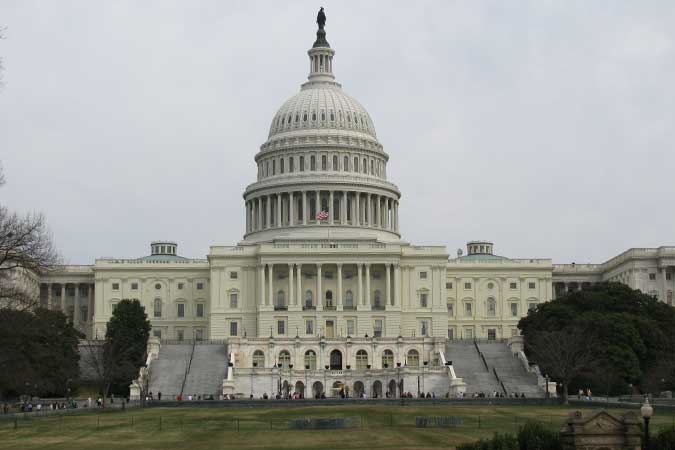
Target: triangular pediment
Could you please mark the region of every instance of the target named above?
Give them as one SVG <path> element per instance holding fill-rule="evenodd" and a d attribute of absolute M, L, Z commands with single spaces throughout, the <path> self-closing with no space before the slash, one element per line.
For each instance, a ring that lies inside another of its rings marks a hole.
<path fill-rule="evenodd" d="M 605 411 L 600 411 L 582 422 L 583 432 L 586 434 L 591 433 L 596 434 L 594 433 L 602 434 L 615 432 L 623 429 L 624 427 L 621 420 L 608 413 Z"/>

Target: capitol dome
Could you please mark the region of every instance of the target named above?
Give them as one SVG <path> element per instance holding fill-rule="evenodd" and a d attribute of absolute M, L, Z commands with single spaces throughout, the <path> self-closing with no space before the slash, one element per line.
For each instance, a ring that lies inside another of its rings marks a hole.
<path fill-rule="evenodd" d="M 299 92 L 284 102 L 272 119 L 267 139 L 260 147 L 255 159 L 258 171 L 257 180 L 246 188 L 244 195 L 246 206 L 246 228 L 245 241 L 256 242 L 289 239 L 325 239 L 329 234 L 332 239 L 374 239 L 384 241 L 400 240 L 398 228 L 398 207 L 400 192 L 396 186 L 387 180 L 386 171 L 389 156 L 378 141 L 373 121 L 364 107 L 356 100 L 345 93 L 333 74 L 333 60 L 335 52 L 327 42 L 324 27 L 320 26 L 313 46 L 309 51 L 309 75 Z"/>

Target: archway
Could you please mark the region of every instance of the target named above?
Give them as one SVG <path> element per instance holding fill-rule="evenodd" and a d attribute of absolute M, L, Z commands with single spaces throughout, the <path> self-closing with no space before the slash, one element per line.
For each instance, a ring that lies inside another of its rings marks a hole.
<path fill-rule="evenodd" d="M 338 350 L 333 350 L 330 354 L 330 369 L 333 370 L 342 370 L 342 353 Z"/>
<path fill-rule="evenodd" d="M 353 386 L 354 396 L 356 398 L 363 398 L 363 396 L 365 389 L 363 382 L 359 381 L 356 381 Z"/>
<path fill-rule="evenodd" d="M 372 388 L 372 398 L 381 398 L 382 396 L 382 385 L 381 381 L 377 380 L 373 383 Z"/>
<path fill-rule="evenodd" d="M 389 397 L 394 398 L 396 397 L 396 390 L 397 388 L 396 381 L 392 379 L 388 384 L 388 388 L 387 392 L 389 395 Z"/>
<path fill-rule="evenodd" d="M 303 398 L 305 397 L 305 387 L 303 382 L 301 381 L 297 381 L 295 385 L 295 387 L 294 392 L 299 395 Z"/>
<path fill-rule="evenodd" d="M 345 390 L 345 386 L 343 382 L 339 381 L 335 381 L 332 385 L 331 396 L 334 397 L 340 397 L 344 398 L 346 394 Z"/>
<path fill-rule="evenodd" d="M 321 382 L 317 381 L 313 383 L 312 388 L 312 394 L 314 398 L 319 398 L 324 391 L 323 385 Z"/>

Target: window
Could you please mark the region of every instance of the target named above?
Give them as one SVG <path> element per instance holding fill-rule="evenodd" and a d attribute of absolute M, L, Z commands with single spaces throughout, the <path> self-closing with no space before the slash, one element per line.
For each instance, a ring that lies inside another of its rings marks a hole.
<path fill-rule="evenodd" d="M 333 278 L 333 274 L 332 271 L 325 271 L 324 274 L 324 278 L 327 279 L 331 279 Z"/>
<path fill-rule="evenodd" d="M 285 161 L 282 157 L 282 159 L 280 159 L 280 172 L 282 175 L 285 171 Z"/>
<path fill-rule="evenodd" d="M 390 350 L 384 350 L 383 354 L 382 355 L 382 366 L 383 368 L 392 367 L 394 366 L 394 356 L 392 351 Z"/>
<path fill-rule="evenodd" d="M 203 339 L 203 329 L 196 329 L 195 332 L 195 340 L 200 341 L 204 340 Z"/>
<path fill-rule="evenodd" d="M 668 291 L 667 292 L 667 304 L 671 306 L 673 306 L 673 292 L 674 291 L 670 290 Z"/>
<path fill-rule="evenodd" d="M 117 291 L 119 290 L 119 283 L 113 283 L 112 286 L 112 290 Z"/>
<path fill-rule="evenodd" d="M 510 289 L 517 289 L 517 283 L 515 282 L 510 282 L 509 285 Z"/>
<path fill-rule="evenodd" d="M 381 298 L 381 293 L 379 290 L 375 290 L 374 295 L 374 300 L 373 305 L 375 309 L 378 309 L 382 307 Z"/>
<path fill-rule="evenodd" d="M 672 278 L 672 274 L 670 273 L 666 273 L 666 280 L 671 280 Z"/>
<path fill-rule="evenodd" d="M 316 159 L 314 155 L 313 154 L 310 158 L 310 169 L 311 171 L 315 171 L 316 169 Z"/>
<path fill-rule="evenodd" d="M 230 322 L 230 336 L 237 336 L 238 334 L 238 322 L 232 321 L 234 322 Z"/>
<path fill-rule="evenodd" d="M 111 307 L 113 313 L 116 309 L 117 307 L 117 302 L 113 303 L 112 302 Z"/>
<path fill-rule="evenodd" d="M 196 304 L 196 317 L 204 317 L 204 305 L 203 303 L 200 303 Z"/>
<path fill-rule="evenodd" d="M 367 162 L 366 158 L 363 158 L 363 162 L 362 167 L 363 173 L 367 173 Z"/>
<path fill-rule="evenodd" d="M 304 156 L 300 156 L 299 163 L 299 171 L 304 171 L 305 167 L 305 161 Z"/>
<path fill-rule="evenodd" d="M 178 286 L 177 286 L 179 290 L 182 290 L 184 287 L 184 283 L 180 282 L 182 283 L 178 283 Z"/>
<path fill-rule="evenodd" d="M 454 328 L 448 328 L 448 339 L 450 340 L 454 339 Z"/>
<path fill-rule="evenodd" d="M 446 282 L 446 289 L 453 289 L 453 283 L 451 282 Z"/>
<path fill-rule="evenodd" d="M 406 364 L 407 366 L 418 367 L 419 365 L 419 354 L 417 350 L 412 349 L 408 352 L 406 360 Z"/>
<path fill-rule="evenodd" d="M 88 322 L 88 307 L 85 305 L 80 308 L 80 321 L 83 322 Z M 671 293 L 671 298 L 672 296 L 672 291 Z"/>
<path fill-rule="evenodd" d="M 464 337 L 467 339 L 472 339 L 473 337 L 473 329 L 469 328 L 468 328 L 464 330 Z"/>
<path fill-rule="evenodd" d="M 132 284 L 131 282 L 131 290 L 138 290 L 138 284 L 137 282 L 133 282 Z"/>
<path fill-rule="evenodd" d="M 429 330 L 429 324 L 427 320 L 421 320 L 420 323 L 420 335 L 423 336 L 428 336 Z"/>
<path fill-rule="evenodd" d="M 330 308 L 334 306 L 333 301 L 333 294 L 331 290 L 327 290 L 325 296 L 325 306 L 329 308 Z"/>
<path fill-rule="evenodd" d="M 356 369 L 359 370 L 364 370 L 367 368 L 368 364 L 368 355 L 366 351 L 364 350 L 358 350 L 356 354 Z"/>
<path fill-rule="evenodd" d="M 511 303 L 510 306 L 511 312 L 511 316 L 514 317 L 518 317 L 518 304 L 516 303 Z"/>
<path fill-rule="evenodd" d="M 494 288 L 494 283 L 490 282 L 487 284 L 487 288 L 491 290 Z"/>
<path fill-rule="evenodd" d="M 203 283 L 201 282 L 197 282 L 196 285 L 196 289 L 198 290 L 202 290 L 203 288 Z"/>
<path fill-rule="evenodd" d="M 161 329 L 153 329 L 153 336 L 157 338 L 161 339 Z"/>
<path fill-rule="evenodd" d="M 314 333 L 314 323 L 312 319 L 307 319 L 305 322 L 305 334 L 308 335 L 313 335 Z"/>
<path fill-rule="evenodd" d="M 428 305 L 428 294 L 426 293 L 421 293 L 420 296 L 420 306 L 424 308 L 426 308 Z"/>
<path fill-rule="evenodd" d="M 285 294 L 283 290 L 279 290 L 277 293 L 276 300 L 275 308 L 276 307 L 280 309 L 285 307 Z"/>
<path fill-rule="evenodd" d="M 454 316 L 454 303 L 452 302 L 448 302 L 447 304 L 447 308 L 448 314 L 450 317 Z"/>
<path fill-rule="evenodd" d="M 238 278 L 238 273 L 236 271 L 232 271 L 231 273 L 230 271 L 230 279 L 234 279 L 233 280 Z"/>
<path fill-rule="evenodd" d="M 496 303 L 495 299 L 491 297 L 487 299 L 487 313 L 488 317 L 495 317 L 496 315 Z"/>
<path fill-rule="evenodd" d="M 155 285 L 155 289 L 158 290 L 162 289 L 161 288 L 161 284 L 160 283 L 156 283 Z"/>
<path fill-rule="evenodd" d="M 338 159 L 337 155 L 334 155 L 332 159 L 333 159 L 332 164 L 332 169 L 333 171 L 337 171 L 338 169 Z"/>
<path fill-rule="evenodd" d="M 464 316 L 467 317 L 472 317 L 472 303 L 465 303 Z"/>
<path fill-rule="evenodd" d="M 532 289 L 531 290 L 536 288 L 536 283 L 534 282 L 529 282 L 528 285 L 528 289 Z"/>
<path fill-rule="evenodd" d="M 487 330 L 488 332 L 488 340 L 496 340 L 496 329 L 492 328 Z"/>
<path fill-rule="evenodd" d="M 326 171 L 327 169 L 327 159 L 326 155 L 322 155 L 321 161 L 321 165 L 322 171 Z"/>
<path fill-rule="evenodd" d="M 153 307 L 153 316 L 156 318 L 161 318 L 162 314 L 162 303 L 161 299 L 158 298 L 154 300 Z"/>
<path fill-rule="evenodd" d="M 185 304 L 181 303 L 180 303 L 178 304 L 177 305 L 177 317 L 181 318 L 185 317 Z"/>
<path fill-rule="evenodd" d="M 536 309 L 537 305 L 536 303 L 528 303 L 528 311 L 532 311 Z"/>
<path fill-rule="evenodd" d="M 377 319 L 375 320 L 374 321 L 374 337 L 378 338 L 382 337 L 383 321 L 382 319 Z"/>
<path fill-rule="evenodd" d="M 419 273 L 420 279 L 427 279 L 427 272 L 425 271 L 423 271 Z"/>
<path fill-rule="evenodd" d="M 231 293 L 230 296 L 230 308 L 234 308 L 233 309 L 238 307 L 238 294 L 236 293 Z"/>
<path fill-rule="evenodd" d="M 354 157 L 354 165 L 353 170 L 356 172 L 360 171 L 359 170 L 359 161 L 358 157 Z"/>
<path fill-rule="evenodd" d="M 374 271 L 373 273 L 372 271 L 372 278 L 375 279 L 380 279 L 380 273 L 378 271 Z"/>
<path fill-rule="evenodd" d="M 290 358 L 290 353 L 285 350 L 279 353 L 279 366 L 283 368 L 289 368 L 291 357 Z"/>
<path fill-rule="evenodd" d="M 307 290 L 305 294 L 305 307 L 307 308 L 311 308 L 313 305 L 313 295 L 311 290 Z"/>
<path fill-rule="evenodd" d="M 264 367 L 265 365 L 265 358 L 264 354 L 261 350 L 257 350 L 253 353 L 252 360 L 252 366 L 255 367 Z"/>
<path fill-rule="evenodd" d="M 316 370 L 316 360 L 317 362 L 316 353 L 312 350 L 307 350 L 309 351 L 305 352 L 304 359 L 305 369 L 312 370 Z"/>
<path fill-rule="evenodd" d="M 277 333 L 280 335 L 284 335 L 285 333 L 285 322 L 284 320 L 281 320 L 277 321 Z"/>
<path fill-rule="evenodd" d="M 292 173 L 294 172 L 294 159 L 293 157 L 289 157 L 289 172 Z"/>
<path fill-rule="evenodd" d="M 347 335 L 350 336 L 354 335 L 355 327 L 355 321 L 352 319 L 348 319 L 346 322 L 346 327 Z"/>
<path fill-rule="evenodd" d="M 650 273 L 649 276 L 649 280 L 652 281 L 656 280 L 656 274 L 654 273 Z"/>
<path fill-rule="evenodd" d="M 183 341 L 184 339 L 184 330 L 180 329 L 176 330 L 176 336 L 178 341 Z"/>
<path fill-rule="evenodd" d="M 349 169 L 349 160 L 348 156 L 344 156 L 343 161 L 343 171 L 348 171 Z"/>
<path fill-rule="evenodd" d="M 464 289 L 467 290 L 471 290 L 472 288 L 472 283 L 468 282 L 464 283 Z"/>
<path fill-rule="evenodd" d="M 345 295 L 344 305 L 344 309 L 353 309 L 353 294 L 351 290 L 348 290 Z"/>

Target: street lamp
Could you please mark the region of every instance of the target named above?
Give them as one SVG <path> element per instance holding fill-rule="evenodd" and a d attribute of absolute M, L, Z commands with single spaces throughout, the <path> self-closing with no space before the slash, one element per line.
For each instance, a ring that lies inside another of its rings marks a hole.
<path fill-rule="evenodd" d="M 545 374 L 546 390 L 546 398 L 549 398 L 549 378 L 547 374 Z"/>
<path fill-rule="evenodd" d="M 645 424 L 644 431 L 644 436 L 645 450 L 649 450 L 650 445 L 649 438 L 649 422 L 653 414 L 653 407 L 649 403 L 648 397 L 646 397 L 644 403 L 641 408 L 641 414 Z"/>

